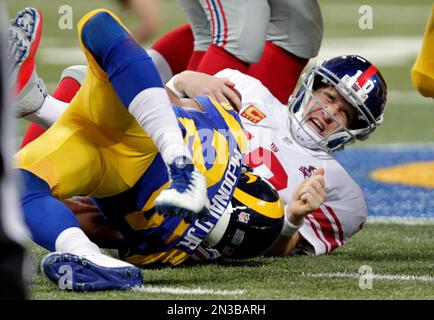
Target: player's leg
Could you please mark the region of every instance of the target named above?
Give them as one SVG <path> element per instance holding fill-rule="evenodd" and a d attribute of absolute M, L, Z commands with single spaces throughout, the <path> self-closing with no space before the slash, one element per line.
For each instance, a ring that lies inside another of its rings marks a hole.
<path fill-rule="evenodd" d="M 56 283 L 63 289 L 62 284 L 59 280 L 64 269 L 69 267 L 71 271 L 71 285 L 68 289 L 79 290 L 122 289 L 132 287 L 143 283 L 140 271 L 130 265 L 103 255 L 95 244 L 82 231 L 76 218 L 69 208 L 62 203 L 58 198 L 68 198 L 74 194 L 87 194 L 96 187 L 102 170 L 102 163 L 98 150 L 77 131 L 70 127 L 61 127 L 57 122 L 49 131 L 34 142 L 25 147 L 17 156 L 19 172 L 22 178 L 23 192 L 21 199 L 25 220 L 34 242 L 54 253 L 47 256 L 42 262 L 43 270 L 49 279 Z"/>
<path fill-rule="evenodd" d="M 433 6 L 431 15 L 426 25 L 422 46 L 415 63 L 411 71 L 412 82 L 414 86 L 423 96 L 428 97 L 434 97 L 434 6 Z"/>
<path fill-rule="evenodd" d="M 200 0 L 201 5 L 205 11 L 211 26 L 212 34 L 212 43 L 199 64 L 197 71 L 213 74 L 226 68 L 236 69 L 247 74 L 249 64 L 259 61 L 264 47 L 270 13 L 270 9 L 267 1 L 257 0 L 241 1 L 243 0 L 232 1 Z"/>
<path fill-rule="evenodd" d="M 172 181 L 171 186 L 162 192 L 156 202 L 163 214 L 179 214 L 187 218 L 190 215 L 201 215 L 208 201 L 205 178 L 193 166 L 190 152 L 184 143 L 181 131 L 158 72 L 149 55 L 138 45 L 116 17 L 107 11 L 103 10 L 94 10 L 86 15 L 79 23 L 80 38 L 89 61 L 95 61 L 89 65 L 99 80 L 109 79 L 117 95 L 128 111 L 151 138 L 160 152 L 163 159 L 168 166 Z"/>
<path fill-rule="evenodd" d="M 78 291 L 88 291 L 114 289 L 125 289 L 144 284 L 140 271 L 130 264 L 112 258 L 102 254 L 98 246 L 92 242 L 79 227 L 78 221 L 70 209 L 52 195 L 52 191 L 47 182 L 27 170 L 19 170 L 23 181 L 24 191 L 22 198 L 22 206 L 26 221 L 33 240 L 43 247 L 52 252 L 42 260 L 41 267 L 46 276 L 62 289 L 68 289 Z M 67 274 L 67 278 L 61 276 Z"/>
<path fill-rule="evenodd" d="M 56 198 L 66 195 L 86 193 L 94 189 L 101 175 L 102 163 L 99 152 L 85 137 L 81 132 L 82 128 L 72 123 L 68 126 L 62 123 L 39 139 L 22 150 L 17 156 L 17 172 L 23 182 L 23 190 L 21 201 L 25 220 L 35 242 L 50 250 L 60 251 L 44 260 L 44 271 L 49 278 L 56 283 L 60 276 L 58 272 L 61 265 L 68 267 L 74 272 L 79 272 L 81 276 L 71 278 L 71 289 L 80 290 L 119 288 L 136 285 L 143 282 L 140 271 L 131 265 L 102 255 L 96 245 L 92 243 L 78 227 L 78 223 L 71 211 Z M 27 9 L 18 13 L 16 21 L 21 21 L 20 17 L 25 16 L 30 25 L 34 24 L 34 20 L 39 14 L 35 9 Z M 21 44 L 23 39 L 13 37 L 9 39 L 11 46 Z M 16 27 L 24 33 L 28 30 L 26 26 L 14 23 Z M 25 51 L 33 46 L 27 44 L 23 46 L 23 55 L 29 57 Z M 69 161 L 70 156 L 74 156 L 74 162 Z M 104 272 L 109 277 L 104 277 Z"/>
<path fill-rule="evenodd" d="M 32 121 L 25 134 L 21 144 L 21 149 L 23 147 L 37 138 L 46 131 L 46 128 L 50 127 L 65 110 L 80 88 L 84 80 L 86 70 L 86 66 L 77 66 L 69 67 L 63 71 L 59 83 L 52 96 L 47 95 L 47 99 L 37 111 L 25 117 L 27 120 Z M 32 103 L 30 100 L 28 103 Z"/>
<path fill-rule="evenodd" d="M 23 117 L 31 121 L 36 121 L 41 120 L 42 127 L 32 124 L 29 129 L 23 141 L 23 145 L 27 144 L 44 132 L 49 123 L 54 121 L 64 110 L 66 106 L 47 96 L 45 84 L 38 76 L 35 69 L 35 58 L 40 40 L 42 25 L 42 16 L 39 12 L 31 8 L 26 8 L 13 20 L 9 28 L 9 58 L 11 63 L 10 70 L 12 81 L 15 85 L 17 93 L 14 105 L 15 111 L 19 117 Z M 53 96 L 63 101 L 65 97 L 57 89 Z M 54 105 L 59 108 L 50 108 Z M 63 88 L 67 83 L 62 84 Z"/>
<path fill-rule="evenodd" d="M 198 67 L 203 57 L 210 46 L 212 42 L 211 24 L 202 6 L 199 1 L 181 0 L 177 0 L 181 8 L 182 8 L 191 27 L 192 34 L 193 36 L 191 40 L 194 41 L 194 46 L 193 51 L 190 55 L 189 63 L 187 67 L 188 70 L 197 70 Z M 177 45 L 182 45 L 178 38 L 174 40 L 179 44 Z"/>
<path fill-rule="evenodd" d="M 309 59 L 317 55 L 321 44 L 323 27 L 321 14 L 319 6 L 316 0 L 297 1 L 285 0 L 269 0 L 271 11 L 271 18 L 265 48 L 263 54 L 259 63 L 251 65 L 249 69 L 248 74 L 260 80 L 272 93 L 277 98 L 283 103 L 286 104 L 290 95 L 295 87 L 302 71 Z"/>

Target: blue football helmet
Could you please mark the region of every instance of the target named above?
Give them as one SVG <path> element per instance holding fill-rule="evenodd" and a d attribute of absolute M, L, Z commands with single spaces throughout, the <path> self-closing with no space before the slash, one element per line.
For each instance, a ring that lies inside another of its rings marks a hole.
<path fill-rule="evenodd" d="M 302 85 L 295 97 L 291 97 L 289 103 L 291 118 L 291 130 L 294 137 L 299 143 L 311 149 L 320 149 L 329 153 L 338 150 L 343 149 L 344 145 L 352 143 L 358 140 L 365 140 L 383 121 L 387 92 L 387 85 L 378 69 L 367 60 L 357 55 L 347 55 L 319 62 L 306 74 L 302 78 Z M 330 113 L 320 100 L 314 96 L 315 90 L 328 86 L 333 86 L 345 100 L 349 102 L 356 110 L 356 118 L 347 127 Z M 308 117 L 314 105 L 319 105 L 330 118 L 338 124 L 338 128 L 325 136 L 321 136 L 307 123 Z"/>

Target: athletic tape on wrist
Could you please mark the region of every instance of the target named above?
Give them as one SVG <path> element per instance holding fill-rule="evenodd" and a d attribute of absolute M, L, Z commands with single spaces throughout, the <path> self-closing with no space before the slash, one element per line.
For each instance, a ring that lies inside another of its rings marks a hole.
<path fill-rule="evenodd" d="M 288 237 L 292 237 L 296 231 L 297 231 L 300 229 L 304 222 L 304 219 L 303 222 L 301 224 L 297 225 L 292 224 L 289 220 L 287 216 L 285 215 L 283 228 L 282 229 L 281 234 Z"/>
<path fill-rule="evenodd" d="M 178 91 L 175 87 L 174 83 L 177 76 L 178 75 L 174 75 L 166 84 L 166 87 L 170 89 L 177 97 L 181 99 L 186 97 L 185 93 Z"/>

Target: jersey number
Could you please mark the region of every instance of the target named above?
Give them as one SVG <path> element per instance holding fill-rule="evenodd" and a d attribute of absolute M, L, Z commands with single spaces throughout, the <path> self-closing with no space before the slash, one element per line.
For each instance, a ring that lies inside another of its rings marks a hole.
<path fill-rule="evenodd" d="M 278 191 L 286 188 L 288 184 L 288 176 L 279 160 L 273 152 L 262 147 L 259 147 L 251 152 L 246 156 L 246 160 L 248 164 L 251 168 L 255 168 L 263 164 L 273 173 L 273 178 L 267 179 L 275 188 Z"/>

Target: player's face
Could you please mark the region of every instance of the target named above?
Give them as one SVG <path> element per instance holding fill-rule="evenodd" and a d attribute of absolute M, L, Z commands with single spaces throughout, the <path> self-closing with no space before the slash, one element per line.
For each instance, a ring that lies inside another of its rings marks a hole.
<path fill-rule="evenodd" d="M 305 110 L 310 110 L 310 111 L 307 117 L 307 122 L 320 136 L 326 136 L 340 128 L 343 124 L 347 129 L 349 126 L 356 117 L 356 112 L 353 106 L 340 95 L 336 88 L 331 86 L 329 87 L 325 87 L 318 89 L 314 92 L 314 95 L 322 105 L 323 107 L 316 101 L 313 99 L 309 102 L 310 106 Z"/>

